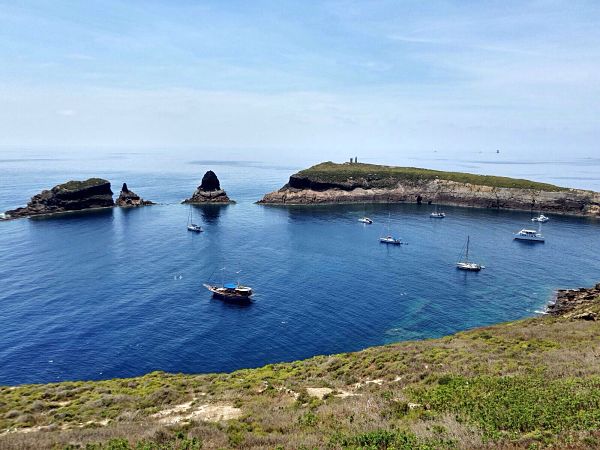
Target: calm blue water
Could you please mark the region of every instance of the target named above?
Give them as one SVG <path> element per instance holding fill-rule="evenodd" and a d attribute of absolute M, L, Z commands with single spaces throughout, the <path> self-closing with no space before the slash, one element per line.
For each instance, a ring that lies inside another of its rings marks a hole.
<path fill-rule="evenodd" d="M 543 308 L 555 288 L 594 284 L 600 280 L 600 225 L 598 221 L 553 216 L 544 229 L 548 242 L 537 246 L 513 242 L 511 233 L 529 224 L 530 214 L 446 207 L 447 219 L 429 220 L 430 206 L 396 205 L 278 208 L 252 204 L 266 192 L 280 187 L 297 168 L 258 163 L 203 161 L 199 158 L 176 161 L 167 154 L 146 159 L 132 155 L 109 154 L 101 158 L 0 158 L 0 210 L 19 206 L 39 190 L 75 177 L 102 176 L 112 180 L 116 192 L 124 180 L 138 194 L 163 204 L 147 208 L 90 213 L 44 220 L 23 220 L 0 223 L 0 384 L 9 384 L 133 376 L 156 370 L 175 372 L 214 372 L 352 350 L 400 340 L 434 337 L 476 326 L 521 318 Z M 185 231 L 188 209 L 178 202 L 193 192 L 205 170 L 213 168 L 236 205 L 195 209 L 207 232 L 197 235 Z M 233 280 L 238 270 L 242 281 L 256 289 L 256 302 L 247 306 L 237 306 L 211 299 L 202 286 L 222 266 Z M 474 257 L 488 267 L 480 273 L 461 273 L 453 267 L 469 233 Z M 390 214 L 392 230 L 410 244 L 397 248 L 378 244 Z M 365 213 L 376 221 L 368 227 L 356 221 Z"/>

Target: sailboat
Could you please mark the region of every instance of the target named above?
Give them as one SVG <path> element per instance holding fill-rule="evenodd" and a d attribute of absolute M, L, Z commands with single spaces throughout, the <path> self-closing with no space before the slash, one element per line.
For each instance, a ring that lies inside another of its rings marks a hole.
<path fill-rule="evenodd" d="M 250 301 L 253 294 L 253 291 L 251 287 L 241 285 L 239 281 L 235 282 L 224 282 L 224 274 L 225 268 L 221 269 L 223 274 L 222 281 L 220 285 L 204 283 L 203 286 L 212 293 L 213 297 L 221 300 L 240 301 Z"/>
<path fill-rule="evenodd" d="M 379 238 L 380 243 L 382 243 L 390 245 L 402 245 L 403 243 L 401 239 L 393 237 L 390 232 L 390 215 L 388 215 L 387 235 Z"/>
<path fill-rule="evenodd" d="M 549 217 L 546 216 L 540 212 L 539 216 L 535 217 L 530 220 L 533 222 L 537 222 L 544 223 L 549 221 L 550 220 Z"/>
<path fill-rule="evenodd" d="M 188 217 L 187 230 L 193 232 L 200 233 L 198 232 L 203 232 L 203 230 L 201 226 L 194 223 L 193 222 L 193 206 L 190 205 L 190 208 Z"/>
<path fill-rule="evenodd" d="M 479 272 L 481 269 L 485 267 L 469 260 L 470 236 L 468 236 L 465 249 L 464 256 L 456 265 L 458 269 L 468 271 L 474 271 Z"/>
<path fill-rule="evenodd" d="M 435 212 L 433 212 L 430 214 L 430 218 L 445 218 L 446 216 L 447 215 L 443 212 L 439 212 L 438 209 L 438 205 L 436 204 Z"/>

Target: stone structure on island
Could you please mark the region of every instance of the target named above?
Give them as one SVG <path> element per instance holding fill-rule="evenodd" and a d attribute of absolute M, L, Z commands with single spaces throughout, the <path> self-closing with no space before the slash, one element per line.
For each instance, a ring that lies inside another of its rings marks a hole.
<path fill-rule="evenodd" d="M 156 204 L 151 201 L 145 200 L 140 197 L 135 193 L 133 191 L 129 190 L 127 184 L 123 183 L 121 191 L 119 196 L 116 202 L 116 206 L 123 207 L 133 207 L 151 205 Z"/>
<path fill-rule="evenodd" d="M 111 186 L 110 182 L 104 179 L 98 178 L 92 178 L 82 181 L 70 181 L 66 183 L 58 185 L 49 190 L 45 190 L 31 198 L 30 202 L 24 207 L 6 211 L 3 216 L 3 219 L 12 219 L 53 214 L 72 211 L 77 211 L 93 209 L 113 207 L 115 204 L 113 200 Z"/>
<path fill-rule="evenodd" d="M 183 203 L 194 204 L 223 204 L 236 203 L 228 197 L 225 191 L 221 188 L 219 180 L 215 173 L 209 169 L 204 175 L 201 183 L 191 197 L 183 201 Z"/>

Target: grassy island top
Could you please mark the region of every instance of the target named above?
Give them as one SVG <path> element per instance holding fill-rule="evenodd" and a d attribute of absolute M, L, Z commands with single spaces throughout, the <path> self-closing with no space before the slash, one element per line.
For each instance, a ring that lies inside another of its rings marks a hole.
<path fill-rule="evenodd" d="M 56 186 L 56 190 L 67 191 L 76 191 L 108 183 L 108 181 L 104 179 L 98 178 L 90 178 L 83 181 L 72 180 L 62 184 Z"/>
<path fill-rule="evenodd" d="M 357 163 L 345 163 L 341 164 L 330 162 L 324 162 L 298 172 L 297 176 L 306 177 L 318 182 L 344 182 L 350 179 L 366 179 L 370 181 L 379 181 L 392 180 L 396 182 L 401 180 L 415 182 L 439 179 L 469 184 L 505 188 L 513 188 L 546 191 L 565 191 L 570 189 L 546 183 L 536 182 L 528 180 L 497 176 L 480 175 L 458 172 L 450 172 L 410 167 L 398 167 L 381 165 Z"/>
<path fill-rule="evenodd" d="M 316 357 L 303 361 L 275 364 L 223 374 L 189 375 L 155 372 L 138 378 L 0 387 L 0 449 L 42 448 L 84 448 L 96 450 L 234 448 L 427 449 L 496 448 L 515 449 L 568 448 L 573 449 L 596 448 L 600 445 L 600 360 L 596 355 L 600 336 L 600 321 L 577 319 L 582 310 L 600 315 L 600 298 L 560 317 L 544 316 L 462 332 L 439 339 L 396 343 L 353 353 Z M 237 413 L 228 420 L 202 418 L 210 408 Z M 35 428 L 43 430 L 24 433 L 4 430 Z"/>

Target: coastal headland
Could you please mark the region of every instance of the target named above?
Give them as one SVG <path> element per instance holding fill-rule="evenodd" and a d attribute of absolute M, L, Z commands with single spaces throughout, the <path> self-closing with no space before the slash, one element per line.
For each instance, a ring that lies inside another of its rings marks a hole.
<path fill-rule="evenodd" d="M 558 308 L 551 314 L 466 331 L 437 339 L 402 342 L 351 353 L 315 357 L 302 361 L 275 364 L 228 373 L 197 375 L 154 373 L 134 378 L 0 387 L 0 447 L 7 450 L 28 448 L 159 449 L 240 448 L 461 449 L 597 448 L 600 443 L 600 346 L 600 322 L 596 320 L 600 311 L 600 286 L 558 295 L 558 305 L 577 295 L 565 314 Z"/>
<path fill-rule="evenodd" d="M 528 180 L 406 167 L 396 167 L 370 164 L 325 162 L 291 175 L 287 184 L 278 190 L 267 194 L 257 203 L 272 205 L 299 205 L 353 203 L 393 203 L 400 202 L 433 204 L 488 208 L 542 211 L 550 213 L 600 217 L 600 193 L 584 190 L 567 188 Z"/>

